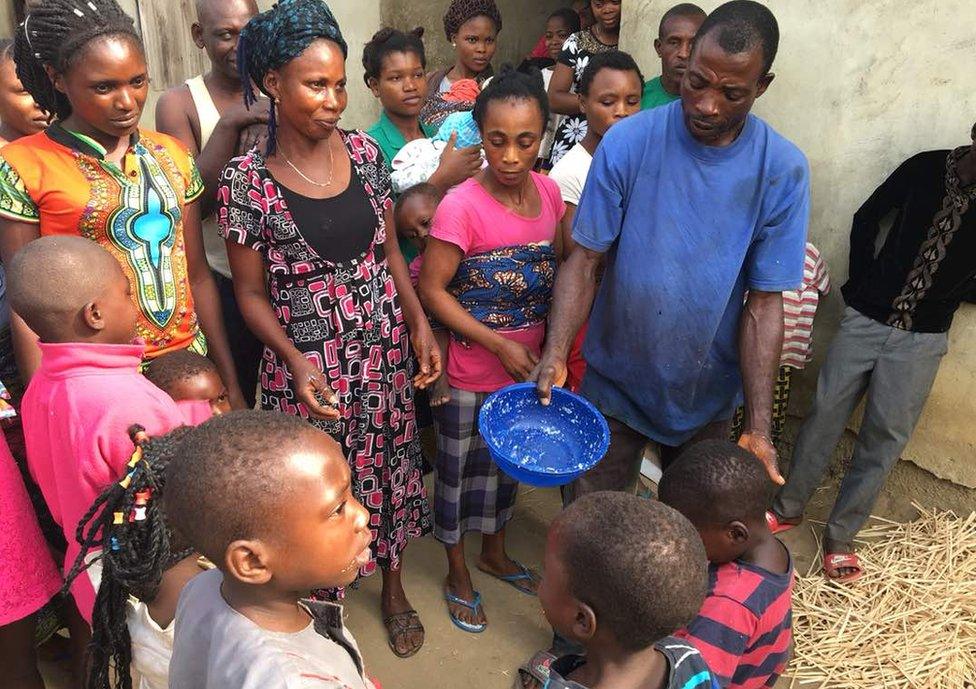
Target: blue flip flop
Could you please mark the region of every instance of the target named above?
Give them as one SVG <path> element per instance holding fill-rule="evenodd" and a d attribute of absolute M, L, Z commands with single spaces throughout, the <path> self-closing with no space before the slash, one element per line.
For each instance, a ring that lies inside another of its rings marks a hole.
<path fill-rule="evenodd" d="M 513 560 L 513 562 L 520 570 L 518 573 L 506 575 L 499 575 L 482 568 L 479 564 L 478 569 L 488 575 L 507 583 L 523 594 L 533 596 L 537 595 L 535 591 L 520 584 L 522 582 L 532 582 L 537 580 L 537 575 L 519 561 Z"/>
<path fill-rule="evenodd" d="M 469 608 L 473 613 L 477 614 L 482 602 L 481 593 L 474 591 L 474 601 L 467 601 L 453 594 L 445 587 L 444 593 L 446 601 Z M 449 608 L 449 614 L 451 619 L 455 626 L 468 633 L 483 633 L 487 627 L 487 623 L 475 624 L 466 622 L 458 618 Z"/>

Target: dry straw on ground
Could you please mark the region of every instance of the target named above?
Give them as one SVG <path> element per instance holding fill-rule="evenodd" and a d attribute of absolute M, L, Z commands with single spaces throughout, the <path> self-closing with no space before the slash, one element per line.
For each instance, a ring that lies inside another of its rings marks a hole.
<path fill-rule="evenodd" d="M 866 542 L 858 551 L 865 574 L 859 581 L 844 586 L 827 581 L 818 566 L 797 580 L 794 598 L 794 660 L 789 671 L 795 687 L 809 686 L 836 689 L 976 689 L 976 512 L 963 519 L 947 512 L 929 511 L 915 505 L 921 514 L 917 520 L 904 524 L 879 519 L 859 537 Z"/>

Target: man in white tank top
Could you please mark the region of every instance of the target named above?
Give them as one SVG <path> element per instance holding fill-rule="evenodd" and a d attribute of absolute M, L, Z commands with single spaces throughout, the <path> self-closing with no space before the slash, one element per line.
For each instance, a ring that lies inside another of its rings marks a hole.
<path fill-rule="evenodd" d="M 240 388 L 248 405 L 254 407 L 258 372 L 263 346 L 247 327 L 236 304 L 225 242 L 219 237 L 213 214 L 216 188 L 223 168 L 235 156 L 262 142 L 268 115 L 267 107 L 254 106 L 249 110 L 244 107 L 241 85 L 236 62 L 236 48 L 239 34 L 250 18 L 259 12 L 255 0 L 196 0 L 198 20 L 190 27 L 197 47 L 205 50 L 211 64 L 210 71 L 169 90 L 160 98 L 156 110 L 156 128 L 181 140 L 195 157 L 206 188 L 200 200 L 203 223 L 203 235 L 207 258 L 217 283 L 229 342 L 237 370 Z"/>

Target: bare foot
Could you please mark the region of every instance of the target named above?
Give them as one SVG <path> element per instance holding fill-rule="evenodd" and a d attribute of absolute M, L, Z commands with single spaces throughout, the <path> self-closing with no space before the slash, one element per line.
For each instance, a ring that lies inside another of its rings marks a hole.
<path fill-rule="evenodd" d="M 454 596 L 467 602 L 474 603 L 475 593 L 469 574 L 466 570 L 455 577 L 449 575 L 445 582 L 445 590 Z M 466 624 L 475 626 L 486 625 L 488 621 L 482 605 L 477 606 L 477 610 L 473 610 L 468 606 L 458 603 L 447 601 L 451 616 Z"/>
<path fill-rule="evenodd" d="M 450 387 L 448 383 L 446 374 L 442 374 L 434 384 L 430 388 L 428 393 L 429 403 L 431 407 L 439 407 L 449 402 L 451 397 L 450 392 Z"/>

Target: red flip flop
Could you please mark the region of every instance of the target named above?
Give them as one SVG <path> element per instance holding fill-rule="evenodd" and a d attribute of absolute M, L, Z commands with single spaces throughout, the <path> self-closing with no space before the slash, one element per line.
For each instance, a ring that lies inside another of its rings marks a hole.
<path fill-rule="evenodd" d="M 767 510 L 765 516 L 767 524 L 772 534 L 778 534 L 789 530 L 799 525 L 802 521 L 802 517 L 795 520 L 789 520 L 779 517 L 772 510 Z"/>
<path fill-rule="evenodd" d="M 828 580 L 840 583 L 851 583 L 861 578 L 864 573 L 856 553 L 828 553 L 824 554 L 824 571 Z M 839 576 L 836 574 L 842 569 L 855 570 L 845 575 Z"/>

